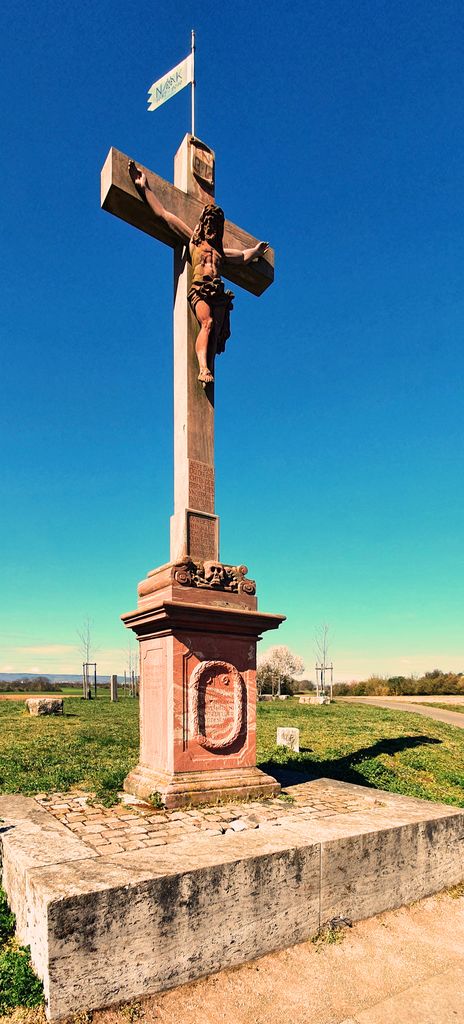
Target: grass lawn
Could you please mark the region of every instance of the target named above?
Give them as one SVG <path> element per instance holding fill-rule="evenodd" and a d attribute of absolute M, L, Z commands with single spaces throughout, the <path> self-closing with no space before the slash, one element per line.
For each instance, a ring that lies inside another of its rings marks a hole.
<path fill-rule="evenodd" d="M 302 778 L 325 776 L 405 794 L 464 806 L 464 731 L 417 715 L 370 706 L 336 702 L 329 706 L 300 706 L 296 700 L 258 704 L 258 764 L 263 766 L 281 765 L 302 772 Z M 0 792 L 33 793 L 67 789 L 75 784 L 94 791 L 110 800 L 121 786 L 124 777 L 138 759 L 138 701 L 128 696 L 111 705 L 108 695 L 99 695 L 97 701 L 86 702 L 77 697 L 66 699 L 64 716 L 31 718 L 21 701 L 0 701 Z M 297 754 L 274 745 L 277 725 L 297 726 L 300 730 L 301 753 Z"/>
<path fill-rule="evenodd" d="M 108 694 L 98 696 L 97 700 L 85 701 L 78 697 L 68 697 L 64 703 L 64 715 L 31 717 L 22 701 L 0 701 L 0 792 L 21 792 L 27 794 L 57 790 L 65 790 L 76 784 L 95 791 L 115 791 L 121 788 L 124 777 L 137 760 L 138 750 L 138 701 L 128 697 L 111 704 Z"/>
<path fill-rule="evenodd" d="M 57 690 L 49 694 L 49 696 L 64 694 L 68 694 L 77 696 L 81 697 L 83 690 L 82 683 L 78 686 L 64 686 Z M 47 694 L 45 693 L 42 695 L 47 696 Z M 92 686 L 92 693 L 93 691 L 93 684 Z"/>
<path fill-rule="evenodd" d="M 82 687 L 80 690 L 72 689 L 65 689 L 63 688 L 53 692 L 48 691 L 44 692 L 20 691 L 0 691 L 0 701 L 9 700 L 14 700 L 23 701 L 30 698 L 36 698 L 40 699 L 45 698 L 51 698 L 63 696 L 73 696 L 78 697 L 82 696 Z"/>
<path fill-rule="evenodd" d="M 327 706 L 302 706 L 292 699 L 283 704 L 266 702 L 258 706 L 258 762 L 279 763 L 304 772 L 307 777 L 324 776 L 426 799 L 464 806 L 464 730 L 404 711 L 395 711 L 374 706 L 335 702 Z M 294 726 L 300 728 L 300 754 L 274 747 L 277 725 Z"/>

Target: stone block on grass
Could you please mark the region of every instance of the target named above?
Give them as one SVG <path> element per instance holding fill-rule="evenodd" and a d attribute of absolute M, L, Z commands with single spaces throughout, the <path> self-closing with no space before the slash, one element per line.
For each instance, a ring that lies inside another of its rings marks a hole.
<path fill-rule="evenodd" d="M 46 715 L 56 715 L 63 714 L 63 710 L 64 706 L 63 699 L 59 698 L 30 698 L 26 700 L 26 705 L 30 714 L 33 716 Z"/>
<path fill-rule="evenodd" d="M 330 697 L 327 695 L 315 696 L 317 695 L 303 695 L 299 697 L 299 704 L 320 705 L 326 705 L 330 704 Z"/>

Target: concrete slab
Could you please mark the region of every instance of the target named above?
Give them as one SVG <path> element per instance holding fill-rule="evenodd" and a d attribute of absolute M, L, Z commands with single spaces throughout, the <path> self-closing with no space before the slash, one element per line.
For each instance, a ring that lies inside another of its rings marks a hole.
<path fill-rule="evenodd" d="M 83 859 L 89 856 L 88 848 L 65 826 L 52 815 L 41 809 L 34 800 L 20 795 L 6 795 L 0 797 L 0 849 L 2 873 L 2 885 L 8 895 L 10 907 L 16 916 L 16 929 L 18 938 L 25 944 L 29 943 L 27 921 L 26 879 L 30 868 L 38 867 L 51 863 L 72 862 L 77 859 Z"/>
<path fill-rule="evenodd" d="M 44 984 L 49 1019 L 55 1021 L 78 1010 L 100 1008 L 173 987 L 311 938 L 331 917 L 346 916 L 358 920 L 420 898 L 463 880 L 464 811 L 327 780 L 328 806 L 321 801 L 321 781 L 300 786 L 307 794 L 308 818 L 301 803 L 253 829 L 216 835 L 203 831 L 165 846 L 132 850 L 108 856 L 93 851 L 47 811 L 25 798 L 0 798 L 1 835 L 5 887 L 12 904 L 21 908 L 21 938 L 30 944 L 33 963 Z M 344 813 L 333 810 L 344 797 Z M 314 815 L 314 801 L 320 803 L 319 817 Z"/>

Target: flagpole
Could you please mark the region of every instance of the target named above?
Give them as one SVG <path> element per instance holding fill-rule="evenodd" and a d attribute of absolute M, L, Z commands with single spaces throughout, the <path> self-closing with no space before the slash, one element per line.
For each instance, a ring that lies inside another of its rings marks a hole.
<path fill-rule="evenodd" d="M 191 35 L 191 43 L 192 65 L 192 77 L 191 100 L 191 122 L 192 126 L 191 131 L 192 136 L 195 137 L 195 32 L 192 28 Z"/>

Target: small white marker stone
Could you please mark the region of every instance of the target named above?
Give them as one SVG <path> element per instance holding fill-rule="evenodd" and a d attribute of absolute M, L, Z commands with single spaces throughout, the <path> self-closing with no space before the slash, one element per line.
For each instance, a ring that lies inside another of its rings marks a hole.
<path fill-rule="evenodd" d="M 277 727 L 277 745 L 287 747 L 295 752 L 299 752 L 299 729 L 290 727 Z"/>

